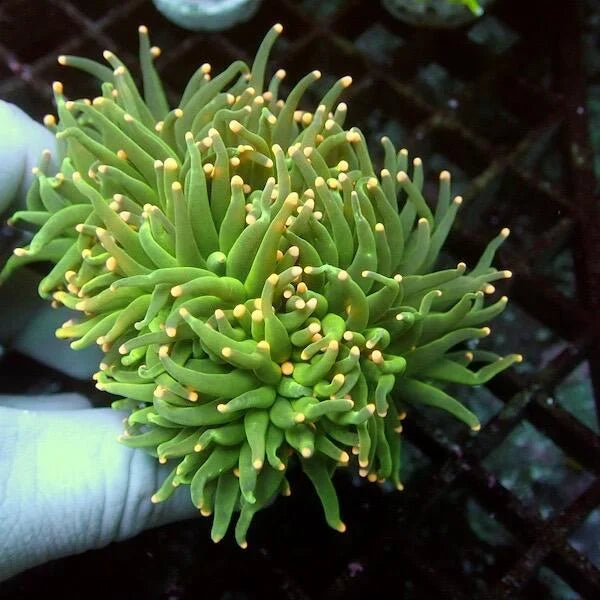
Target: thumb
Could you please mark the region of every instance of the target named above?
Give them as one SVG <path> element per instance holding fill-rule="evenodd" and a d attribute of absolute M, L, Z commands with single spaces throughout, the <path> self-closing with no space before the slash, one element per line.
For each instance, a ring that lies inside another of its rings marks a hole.
<path fill-rule="evenodd" d="M 145 529 L 198 515 L 185 489 L 179 489 L 167 503 L 152 504 L 149 499 L 169 472 L 148 454 L 121 446 L 115 439 L 122 429 L 122 417 L 111 409 L 92 409 L 37 411 L 0 407 L 0 513 L 4 516 L 0 523 L 0 580 L 49 560 L 104 546 L 111 542 L 131 537 Z"/>
<path fill-rule="evenodd" d="M 23 199 L 31 181 L 31 169 L 38 164 L 41 154 L 44 149 L 54 150 L 55 144 L 54 135 L 40 124 L 34 121 L 23 111 L 13 104 L 0 100 L 0 129 L 2 133 L 2 139 L 0 147 L 0 214 L 16 199 Z"/>

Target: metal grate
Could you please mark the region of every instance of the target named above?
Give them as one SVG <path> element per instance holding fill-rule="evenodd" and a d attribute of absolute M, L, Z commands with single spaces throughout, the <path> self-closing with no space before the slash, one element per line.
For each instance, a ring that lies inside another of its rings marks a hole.
<path fill-rule="evenodd" d="M 348 92 L 349 121 L 362 127 L 372 144 L 384 133 L 423 159 L 431 182 L 441 168 L 449 168 L 465 203 L 448 249 L 453 258 L 472 260 L 501 225 L 514 231 L 498 262 L 516 273 L 509 290 L 513 304 L 495 326 L 496 342 L 502 350 L 524 352 L 526 361 L 485 388 L 461 391 L 462 398 L 488 422 L 476 437 L 434 412 L 412 414 L 405 424 L 408 488 L 401 496 L 338 474 L 336 482 L 349 531 L 344 537 L 327 530 L 312 492 L 301 477 L 292 480 L 293 495 L 258 515 L 245 554 L 228 541 L 212 546 L 205 521 L 163 527 L 110 547 L 36 568 L 4 584 L 7 597 L 34 598 L 41 589 L 64 598 L 126 597 L 163 598 L 224 598 L 350 599 L 393 592 L 406 598 L 600 598 L 600 548 L 588 542 L 600 538 L 600 326 L 600 213 L 588 140 L 585 73 L 580 49 L 587 14 L 582 2 L 561 2 L 497 0 L 482 20 L 457 30 L 417 30 L 394 20 L 375 1 L 266 0 L 252 21 L 221 34 L 191 34 L 169 24 L 144 0 L 73 2 L 68 0 L 6 1 L 0 5 L 0 97 L 18 104 L 39 119 L 51 108 L 50 82 L 61 78 L 70 97 L 95 95 L 95 82 L 57 66 L 55 56 L 65 52 L 98 58 L 108 46 L 134 67 L 138 23 L 149 25 L 153 41 L 165 51 L 157 63 L 173 97 L 200 61 L 209 60 L 215 71 L 237 58 L 250 58 L 267 28 L 276 20 L 286 28 L 271 63 L 288 70 L 290 82 L 314 67 L 333 77 L 350 73 L 355 82 Z M 10 352 L 0 359 L 0 374 L 32 372 L 66 390 L 76 383 Z"/>

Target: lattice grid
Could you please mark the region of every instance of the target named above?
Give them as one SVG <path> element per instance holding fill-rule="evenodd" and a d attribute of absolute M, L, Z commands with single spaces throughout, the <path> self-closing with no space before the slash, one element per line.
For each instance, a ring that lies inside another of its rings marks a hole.
<path fill-rule="evenodd" d="M 372 144 L 385 132 L 393 142 L 422 157 L 432 183 L 441 169 L 449 168 L 465 205 L 448 247 L 453 259 L 472 260 L 501 226 L 509 226 L 514 234 L 500 252 L 498 268 L 510 268 L 516 275 L 501 291 L 512 298 L 511 308 L 494 327 L 499 349 L 525 353 L 524 365 L 498 377 L 488 387 L 460 393 L 488 422 L 476 437 L 433 412 L 412 413 L 405 426 L 409 474 L 406 492 L 399 496 L 341 475 L 335 478 L 349 532 L 343 537 L 327 530 L 303 479 L 292 480 L 293 496 L 260 514 L 244 554 L 227 541 L 212 547 L 205 521 L 163 527 L 106 549 L 40 567 L 5 584 L 6 597 L 32 598 L 41 588 L 65 598 L 96 597 L 98 586 L 113 597 L 187 598 L 200 593 L 209 598 L 356 598 L 393 592 L 408 598 L 600 598 L 600 557 L 580 542 L 582 532 L 600 521 L 600 441 L 597 417 L 600 406 L 600 214 L 587 133 L 586 86 L 580 44 L 585 16 L 583 2 L 561 2 L 497 0 L 482 21 L 452 31 L 415 29 L 395 20 L 375 1 L 266 0 L 253 20 L 221 34 L 190 34 L 167 22 L 147 0 L 76 2 L 68 0 L 8 1 L 0 2 L 0 98 L 16 103 L 38 119 L 51 110 L 51 81 L 61 79 L 69 97 L 95 96 L 95 82 L 56 64 L 56 55 L 67 53 L 99 58 L 104 47 L 114 50 L 135 70 L 138 24 L 145 23 L 163 52 L 157 63 L 172 98 L 200 62 L 211 61 L 214 73 L 236 58 L 249 58 L 272 22 L 283 22 L 284 33 L 271 64 L 287 69 L 289 82 L 315 67 L 329 77 L 351 74 L 355 82 L 348 92 L 349 121 L 363 128 Z M 88 391 L 92 388 L 9 351 L 0 358 L 0 380 L 5 391 L 25 392 L 44 384 L 54 389 Z M 578 415 L 581 385 L 596 397 L 596 414 Z M 5 227 L 0 238 L 0 259 L 10 250 L 16 235 Z M 24 382 L 17 373 L 35 373 Z"/>

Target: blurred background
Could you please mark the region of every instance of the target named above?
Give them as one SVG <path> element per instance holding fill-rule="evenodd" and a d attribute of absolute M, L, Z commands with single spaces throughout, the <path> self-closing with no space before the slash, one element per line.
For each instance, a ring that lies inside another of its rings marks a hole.
<path fill-rule="evenodd" d="M 225 29 L 221 31 L 187 31 L 167 20 L 149 0 L 75 2 L 70 0 L 0 1 L 0 98 L 17 104 L 38 120 L 52 110 L 51 81 L 62 80 L 69 98 L 97 96 L 98 84 L 84 74 L 58 66 L 58 54 L 75 54 L 100 60 L 103 49 L 113 49 L 135 72 L 138 24 L 149 26 L 152 42 L 164 50 L 157 63 L 174 105 L 189 76 L 203 62 L 210 62 L 215 73 L 237 58 L 250 60 L 265 32 L 276 21 L 285 25 L 269 67 L 287 69 L 286 87 L 315 67 L 325 75 L 306 100 L 307 109 L 336 78 L 349 73 L 355 82 L 344 96 L 350 108 L 347 122 L 362 128 L 378 160 L 381 134 L 423 159 L 433 199 L 439 170 L 448 169 L 464 203 L 447 248 L 447 261 L 472 263 L 486 243 L 504 225 L 513 231 L 496 264 L 516 274 L 495 293 L 511 297 L 509 308 L 494 324 L 490 344 L 500 353 L 521 352 L 526 360 L 488 385 L 455 393 L 480 416 L 484 427 L 477 436 L 435 410 L 415 412 L 405 423 L 403 457 L 406 492 L 390 492 L 344 472 L 335 477 L 348 532 L 343 537 L 327 528 L 315 495 L 303 476 L 291 477 L 293 494 L 257 516 L 244 552 L 229 537 L 216 546 L 209 539 L 210 522 L 202 519 L 156 529 L 128 541 L 38 567 L 0 585 L 0 597 L 25 599 L 44 596 L 66 598 L 223 599 L 350 599 L 392 594 L 400 598 L 600 598 L 600 318 L 600 205 L 600 3 L 593 1 L 498 0 L 481 3 L 486 12 L 478 17 L 466 7 L 447 7 L 445 0 L 267 0 L 235 3 L 234 11 L 196 19 L 182 9 L 187 2 L 158 2 L 165 13 L 189 25 Z M 87 382 L 65 375 L 27 357 L 18 347 L 6 346 L 0 354 L 0 387 L 3 393 L 42 393 L 77 390 L 91 395 L 99 406 L 110 402 Z M 0 226 L 0 261 L 4 260 L 16 242 L 16 231 Z"/>

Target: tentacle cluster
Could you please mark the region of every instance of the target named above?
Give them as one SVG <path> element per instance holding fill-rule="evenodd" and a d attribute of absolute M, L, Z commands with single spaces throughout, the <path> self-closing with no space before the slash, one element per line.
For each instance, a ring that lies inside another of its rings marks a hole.
<path fill-rule="evenodd" d="M 51 177 L 46 152 L 27 198 L 27 210 L 16 213 L 11 219 L 36 231 L 27 247 L 16 249 L 0 277 L 4 280 L 15 267 L 35 260 L 55 263 L 39 286 L 40 294 L 81 314 L 56 331 L 76 349 L 98 343 L 106 354 L 95 377 L 98 388 L 121 397 L 112 407 L 129 412 L 122 443 L 146 450 L 174 467 L 151 501 L 165 501 L 178 485 L 190 484 L 192 502 L 206 515 L 214 513 L 213 540 L 221 540 L 237 510 L 236 539 L 244 547 L 251 517 L 278 493 L 290 493 L 285 475 L 292 462 L 300 463 L 321 498 L 328 524 L 344 531 L 331 478 L 334 471 L 357 457 L 361 475 L 373 481 L 391 480 L 400 490 L 400 426 L 409 406 L 425 404 L 442 408 L 477 430 L 478 418 L 442 389 L 448 381 L 477 386 L 520 359 L 519 354 L 503 357 L 463 345 L 490 334 L 485 324 L 506 307 L 506 297 L 486 306 L 483 297 L 494 289 L 491 282 L 511 276 L 491 266 L 495 251 L 509 234 L 505 228 L 488 246 L 474 268 L 433 269 L 462 199 L 451 197 L 449 172 L 441 172 L 435 211 L 423 197 L 423 165 L 383 137 L 384 168 L 376 174 L 361 130 L 345 127 L 346 105 L 337 100 L 352 79 L 343 77 L 324 95 L 314 113 L 298 109 L 303 94 L 321 75 L 315 70 L 300 80 L 284 100 L 278 93 L 285 72 L 277 71 L 266 88 L 263 83 L 269 50 L 282 28 L 276 24 L 266 36 L 251 67 L 239 60 L 213 78 L 209 64 L 202 65 L 190 79 L 178 107 L 170 111 L 152 60 L 160 51 L 150 47 L 146 28 L 140 27 L 140 57 L 144 88 L 142 96 L 125 66 L 110 51 L 103 54 L 111 69 L 87 59 L 64 56 L 58 62 L 85 70 L 103 81 L 101 97 L 67 102 L 60 83 L 53 84 L 59 119 L 49 115 L 44 122 L 57 133 L 62 161 L 60 172 Z"/>

